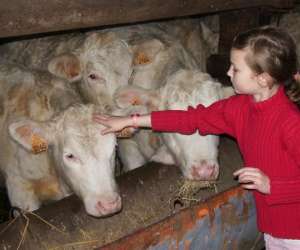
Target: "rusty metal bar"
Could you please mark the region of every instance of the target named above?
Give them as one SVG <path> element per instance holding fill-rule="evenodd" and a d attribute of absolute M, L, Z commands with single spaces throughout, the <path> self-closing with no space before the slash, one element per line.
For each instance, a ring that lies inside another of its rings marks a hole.
<path fill-rule="evenodd" d="M 156 224 L 138 231 L 106 246 L 102 246 L 99 250 L 111 250 L 128 249 L 132 250 L 149 249 L 154 250 L 185 249 L 193 250 L 202 249 L 258 249 L 262 249 L 263 245 L 262 235 L 258 231 L 256 225 L 256 214 L 254 202 L 252 195 L 248 192 L 237 187 L 229 190 L 197 206 L 186 209 Z"/>
<path fill-rule="evenodd" d="M 214 0 L 167 0 L 163 1 L 157 0 L 146 0 L 142 1 L 132 0 L 123 1 L 119 0 L 72 0 L 74 1 L 62 0 L 51 1 L 45 0 L 11 0 L 0 3 L 0 37 L 11 37 L 31 34 L 53 32 L 68 30 L 87 28 L 109 25 L 124 24 L 175 17 L 240 9 L 254 7 L 266 7 L 280 9 L 292 8 L 294 4 L 292 0 Z"/>

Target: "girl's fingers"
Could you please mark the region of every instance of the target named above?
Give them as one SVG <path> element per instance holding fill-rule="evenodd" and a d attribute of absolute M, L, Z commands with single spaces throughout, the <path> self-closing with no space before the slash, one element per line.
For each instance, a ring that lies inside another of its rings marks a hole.
<path fill-rule="evenodd" d="M 106 127 L 110 127 L 110 125 L 108 121 L 98 120 L 96 120 L 94 121 L 100 124 L 105 126 Z"/>
<path fill-rule="evenodd" d="M 110 119 L 111 118 L 112 118 L 111 116 L 100 114 L 94 113 L 92 117 L 93 120 L 96 121 L 106 121 Z"/>
<path fill-rule="evenodd" d="M 92 119 L 97 122 L 100 121 L 100 122 L 103 121 L 101 122 L 106 121 L 109 119 L 107 117 L 97 116 L 93 116 L 93 118 Z"/>
<path fill-rule="evenodd" d="M 250 167 L 246 167 L 242 168 L 234 172 L 233 175 L 236 176 L 246 172 L 256 172 L 260 171 L 259 169 Z"/>
<path fill-rule="evenodd" d="M 239 178 L 238 182 L 241 183 L 254 183 L 256 179 L 257 178 L 255 178 L 251 176 L 244 176 L 246 177 Z"/>
<path fill-rule="evenodd" d="M 234 176 L 238 176 L 238 181 L 241 185 L 243 188 L 251 190 L 257 190 L 265 194 L 269 194 L 270 193 L 270 189 L 269 178 L 260 170 L 256 168 L 242 168 L 235 172 L 234 171 Z"/>
<path fill-rule="evenodd" d="M 254 184 L 242 184 L 241 186 L 246 189 L 248 189 L 252 190 L 257 189 L 256 185 Z"/>
<path fill-rule="evenodd" d="M 93 117 L 99 117 L 97 118 L 105 117 L 105 115 L 97 113 L 93 113 Z"/>
<path fill-rule="evenodd" d="M 101 129 L 101 134 L 103 135 L 107 135 L 106 134 L 114 132 L 112 129 L 113 128 L 107 128 L 102 130 Z"/>
<path fill-rule="evenodd" d="M 245 179 L 249 178 L 247 179 L 251 178 L 251 179 L 255 178 L 259 178 L 261 175 L 260 173 L 256 172 L 245 172 L 247 173 L 243 173 L 239 175 L 238 176 L 239 180 L 241 179 Z"/>
<path fill-rule="evenodd" d="M 244 172 L 245 170 L 246 169 L 242 168 L 238 170 L 233 173 L 234 176 L 237 176 Z"/>

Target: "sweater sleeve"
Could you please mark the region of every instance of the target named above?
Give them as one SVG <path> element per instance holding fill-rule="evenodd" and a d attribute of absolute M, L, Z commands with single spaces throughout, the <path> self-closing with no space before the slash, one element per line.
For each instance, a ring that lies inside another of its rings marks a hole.
<path fill-rule="evenodd" d="M 267 198 L 267 203 L 270 205 L 284 204 L 295 203 L 300 203 L 300 148 L 299 144 L 300 140 L 300 119 L 293 119 L 293 122 L 289 119 L 286 124 L 285 129 L 284 127 L 285 132 L 283 138 L 283 143 L 284 147 L 292 161 L 295 162 L 296 168 L 296 172 L 298 169 L 298 174 L 294 175 L 289 178 L 271 180 L 271 194 Z"/>
<path fill-rule="evenodd" d="M 228 107 L 238 107 L 238 105 L 230 105 L 231 100 L 227 99 L 223 99 L 225 100 L 218 101 L 207 107 L 200 104 L 195 108 L 190 106 L 187 110 L 176 110 L 156 111 L 151 113 L 151 123 L 153 131 L 170 132 L 177 132 L 183 134 L 193 134 L 198 130 L 200 134 L 204 135 L 211 134 L 221 134 L 226 133 L 234 137 L 234 124 L 231 118 L 234 112 Z"/>

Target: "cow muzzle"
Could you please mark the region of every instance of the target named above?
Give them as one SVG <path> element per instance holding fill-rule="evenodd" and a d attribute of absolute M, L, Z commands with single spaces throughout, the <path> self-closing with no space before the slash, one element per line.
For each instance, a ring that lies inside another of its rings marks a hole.
<path fill-rule="evenodd" d="M 219 165 L 216 163 L 212 163 L 205 160 L 202 160 L 200 163 L 196 164 L 192 164 L 188 171 L 186 176 L 188 179 L 195 180 L 210 181 L 215 180 L 218 178 L 219 172 Z"/>
<path fill-rule="evenodd" d="M 87 213 L 95 217 L 102 217 L 111 215 L 116 213 L 120 211 L 122 207 L 122 202 L 121 198 L 119 194 L 117 194 L 109 197 L 105 197 L 101 198 L 93 199 L 85 204 L 86 209 Z"/>

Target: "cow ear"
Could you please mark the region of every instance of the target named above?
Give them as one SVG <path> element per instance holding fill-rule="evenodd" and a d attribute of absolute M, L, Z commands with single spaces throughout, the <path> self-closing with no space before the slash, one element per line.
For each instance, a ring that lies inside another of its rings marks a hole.
<path fill-rule="evenodd" d="M 210 50 L 210 53 L 214 54 L 217 53 L 218 44 L 219 38 L 219 32 L 214 32 L 206 25 L 202 22 L 200 23 L 202 32 L 203 38 L 208 46 Z"/>
<path fill-rule="evenodd" d="M 147 65 L 153 62 L 158 53 L 162 50 L 164 46 L 160 40 L 156 39 L 151 39 L 153 40 L 148 40 L 132 46 L 132 50 L 134 55 L 133 64 L 134 66 Z"/>
<path fill-rule="evenodd" d="M 48 65 L 48 70 L 54 75 L 62 78 L 67 80 L 71 82 L 77 81 L 82 78 L 81 77 L 81 71 L 82 73 L 80 62 L 77 56 L 73 54 L 70 53 L 66 54 L 62 54 L 51 59 L 51 60 Z"/>
<path fill-rule="evenodd" d="M 134 106 L 145 106 L 151 109 L 154 107 L 154 108 L 158 108 L 159 98 L 159 92 L 155 90 L 149 90 L 136 86 L 130 86 L 130 85 L 118 89 L 115 94 L 114 97 L 115 102 L 118 108 L 126 108 Z"/>
<path fill-rule="evenodd" d="M 130 127 L 126 127 L 128 128 L 125 128 L 120 131 L 115 133 L 116 137 L 119 138 L 129 138 L 133 137 L 133 136 L 137 129 Z"/>
<path fill-rule="evenodd" d="M 49 143 L 49 141 L 47 138 L 46 133 L 47 135 L 45 128 L 39 123 L 29 120 L 25 120 L 21 121 L 15 122 L 9 125 L 9 133 L 12 138 L 18 143 L 22 146 L 29 151 L 34 153 L 35 154 L 42 152 L 47 151 Z"/>
<path fill-rule="evenodd" d="M 118 89 L 117 90 L 114 95 L 114 99 L 116 103 L 119 108 L 126 108 L 132 106 L 134 106 L 145 105 L 147 101 L 147 90 L 137 86 L 132 86 L 128 85 L 130 86 L 125 86 Z"/>

